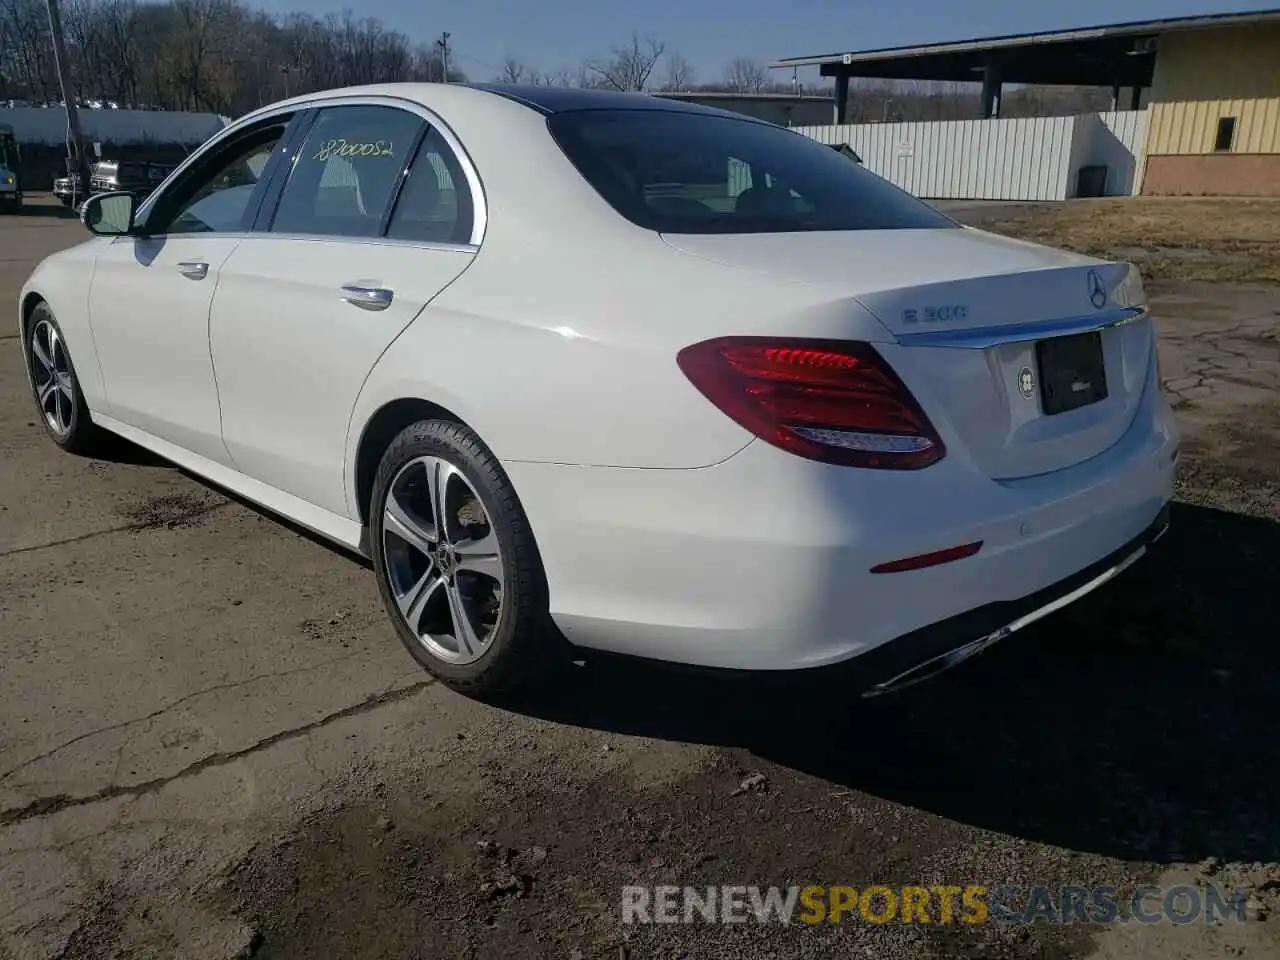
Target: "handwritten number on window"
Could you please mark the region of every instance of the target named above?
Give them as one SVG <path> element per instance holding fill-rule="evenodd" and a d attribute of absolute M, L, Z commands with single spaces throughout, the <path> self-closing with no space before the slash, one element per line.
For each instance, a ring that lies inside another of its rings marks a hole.
<path fill-rule="evenodd" d="M 390 157 L 395 155 L 392 141 L 382 140 L 374 142 L 352 143 L 343 138 L 333 138 L 322 144 L 312 159 L 323 162 L 333 157 L 353 158 L 358 157 Z"/>

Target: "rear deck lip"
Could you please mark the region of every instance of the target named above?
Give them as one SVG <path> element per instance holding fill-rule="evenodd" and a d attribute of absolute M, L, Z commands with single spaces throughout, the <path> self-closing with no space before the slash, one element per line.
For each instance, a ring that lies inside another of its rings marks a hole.
<path fill-rule="evenodd" d="M 1025 322 L 960 330 L 928 330 L 915 333 L 896 334 L 895 339 L 899 345 L 966 349 L 987 349 L 995 346 L 1098 331 L 1137 322 L 1147 317 L 1150 311 L 1144 306 L 1125 308 L 1092 314 L 1047 321 Z"/>

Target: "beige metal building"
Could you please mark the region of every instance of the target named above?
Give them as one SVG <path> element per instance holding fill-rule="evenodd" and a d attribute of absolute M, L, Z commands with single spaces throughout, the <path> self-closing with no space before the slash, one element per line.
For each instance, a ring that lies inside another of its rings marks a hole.
<path fill-rule="evenodd" d="M 1160 35 L 1150 98 L 1143 194 L 1280 195 L 1280 10 L 1267 21 Z"/>

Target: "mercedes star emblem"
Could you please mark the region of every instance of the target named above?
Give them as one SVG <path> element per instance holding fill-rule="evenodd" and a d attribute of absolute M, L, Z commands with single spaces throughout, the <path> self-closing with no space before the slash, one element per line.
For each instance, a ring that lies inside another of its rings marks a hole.
<path fill-rule="evenodd" d="M 1100 276 L 1096 270 L 1090 270 L 1088 276 L 1089 298 L 1095 309 L 1102 309 L 1106 304 L 1108 300 L 1108 292 Z"/>

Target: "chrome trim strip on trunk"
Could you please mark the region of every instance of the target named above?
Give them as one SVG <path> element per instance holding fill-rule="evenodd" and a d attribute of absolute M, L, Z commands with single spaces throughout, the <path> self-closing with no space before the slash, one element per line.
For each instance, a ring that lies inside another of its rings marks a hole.
<path fill-rule="evenodd" d="M 1050 321 L 1020 323 L 963 330 L 933 330 L 897 335 L 896 340 L 900 345 L 970 349 L 983 349 L 1009 343 L 1024 342 L 1097 331 L 1140 321 L 1148 315 L 1147 307 L 1136 307 Z"/>

